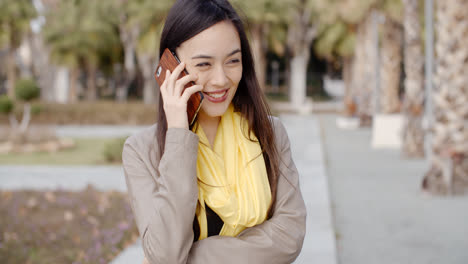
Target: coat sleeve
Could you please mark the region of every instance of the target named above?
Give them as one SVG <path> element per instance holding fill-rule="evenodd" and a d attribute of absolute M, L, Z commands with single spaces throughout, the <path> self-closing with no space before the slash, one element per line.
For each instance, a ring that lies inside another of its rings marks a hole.
<path fill-rule="evenodd" d="M 275 132 L 279 134 L 280 168 L 281 174 L 278 179 L 277 200 L 273 216 L 268 220 L 261 224 L 254 227 L 248 228 L 236 237 L 212 236 L 194 243 L 190 252 L 188 263 L 193 264 L 229 263 L 282 264 L 292 263 L 297 257 L 301 250 L 305 234 L 306 222 L 306 210 L 299 186 L 298 173 L 292 159 L 289 140 L 284 126 L 277 120 L 278 125 Z"/>
<path fill-rule="evenodd" d="M 122 156 L 123 160 L 123 165 L 130 201 L 139 231 L 146 259 L 152 264 L 161 263 L 186 264 L 189 251 L 193 243 L 193 222 L 198 195 L 196 171 L 196 166 L 198 143 L 198 136 L 189 130 L 178 128 L 171 128 L 167 130 L 165 151 L 158 165 L 154 165 L 155 152 L 151 150 L 151 146 L 154 141 L 154 133 L 147 132 L 132 136 L 125 142 Z"/>

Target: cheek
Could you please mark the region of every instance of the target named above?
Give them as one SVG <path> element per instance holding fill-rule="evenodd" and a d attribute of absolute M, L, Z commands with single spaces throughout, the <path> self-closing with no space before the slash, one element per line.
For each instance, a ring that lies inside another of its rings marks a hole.
<path fill-rule="evenodd" d="M 209 79 L 209 74 L 208 74 L 205 72 L 197 72 L 198 78 L 196 82 L 199 85 L 206 85 L 209 81 L 210 77 Z"/>
<path fill-rule="evenodd" d="M 236 67 L 238 68 L 231 69 L 229 73 L 230 78 L 233 83 L 237 85 L 240 81 L 242 77 L 242 67 Z"/>
<path fill-rule="evenodd" d="M 187 65 L 186 70 L 191 74 L 195 74 L 199 77 L 198 78 L 195 84 L 202 85 L 206 84 L 208 78 L 206 72 L 199 71 L 195 66 L 191 66 Z"/>
<path fill-rule="evenodd" d="M 186 68 L 187 72 L 189 72 L 189 74 L 198 74 L 198 72 L 196 68 L 196 67 L 189 65 L 187 65 Z"/>

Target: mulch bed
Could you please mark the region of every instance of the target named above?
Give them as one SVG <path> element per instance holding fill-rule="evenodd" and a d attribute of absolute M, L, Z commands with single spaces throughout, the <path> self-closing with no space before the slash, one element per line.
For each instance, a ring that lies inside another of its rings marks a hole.
<path fill-rule="evenodd" d="M 0 191 L 0 263 L 16 264 L 32 263 L 36 264 L 65 263 L 83 264 L 88 263 L 108 263 L 126 247 L 137 239 L 138 235 L 130 205 L 126 194 L 114 191 L 110 192 L 100 192 L 89 185 L 84 191 L 76 192 L 59 190 L 49 191 L 35 191 L 31 190 L 11 191 Z"/>

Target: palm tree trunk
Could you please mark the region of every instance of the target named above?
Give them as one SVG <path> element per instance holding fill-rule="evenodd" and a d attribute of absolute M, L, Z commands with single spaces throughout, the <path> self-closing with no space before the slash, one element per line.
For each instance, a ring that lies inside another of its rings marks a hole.
<path fill-rule="evenodd" d="M 424 190 L 438 194 L 468 194 L 468 129 L 467 125 L 468 119 L 468 46 L 468 12 L 468 0 L 447 0 L 445 1 L 437 1 L 435 29 L 437 33 L 436 44 L 437 63 L 434 82 L 435 86 L 433 99 L 434 107 L 433 142 L 432 140 L 433 157 L 430 170 L 426 173 L 422 186 Z"/>
<path fill-rule="evenodd" d="M 12 47 L 9 47 L 7 55 L 7 93 L 10 98 L 13 99 L 15 98 L 16 73 L 15 52 Z"/>
<path fill-rule="evenodd" d="M 300 107 L 304 105 L 306 96 L 307 80 L 307 68 L 308 62 L 310 55 L 309 49 L 305 49 L 291 58 L 291 82 L 290 86 L 291 88 L 290 93 L 291 105 Z"/>
<path fill-rule="evenodd" d="M 343 58 L 343 70 L 342 68 L 343 75 L 343 79 L 345 87 L 345 94 L 343 99 L 345 108 L 344 110 L 344 114 L 349 117 L 355 115 L 356 110 L 356 106 L 353 97 L 352 85 L 353 81 L 352 77 L 353 77 L 352 73 L 354 61 L 354 57 L 345 57 L 347 58 Z"/>
<path fill-rule="evenodd" d="M 373 90 L 375 83 L 375 58 L 373 38 L 373 28 L 371 12 L 368 12 L 368 14 L 358 25 L 356 37 L 355 54 L 355 59 L 353 69 L 353 82 L 352 95 L 355 99 L 357 106 L 357 114 L 361 121 L 361 125 L 370 125 L 373 112 L 373 104 L 372 100 L 373 96 Z"/>
<path fill-rule="evenodd" d="M 301 111 L 306 101 L 307 75 L 307 67 L 310 55 L 310 49 L 312 42 L 316 37 L 317 33 L 317 25 L 311 25 L 311 19 L 312 13 L 310 8 L 306 8 L 306 4 L 304 0 L 301 0 L 299 6 L 296 8 L 293 22 L 288 29 L 288 47 L 291 52 L 290 67 L 290 103 L 297 111 Z"/>
<path fill-rule="evenodd" d="M 120 38 L 122 45 L 124 48 L 124 77 L 122 82 L 117 86 L 116 93 L 116 97 L 117 101 L 122 102 L 127 101 L 128 91 L 129 87 L 136 77 L 135 50 L 136 45 L 140 29 L 136 26 L 128 28 L 123 17 L 121 23 L 119 27 Z"/>
<path fill-rule="evenodd" d="M 78 80 L 79 68 L 77 67 L 75 67 L 71 69 L 71 73 L 69 81 L 70 82 L 69 87 L 70 87 L 69 94 L 69 102 L 72 103 L 73 103 L 77 102 L 78 97 L 77 96 L 76 85 Z"/>
<path fill-rule="evenodd" d="M 381 111 L 385 114 L 390 114 L 399 112 L 400 108 L 399 89 L 400 85 L 402 54 L 403 32 L 400 25 L 387 16 L 383 25 L 383 36 L 381 48 L 381 75 L 382 77 L 380 86 L 382 90 L 380 99 Z"/>
<path fill-rule="evenodd" d="M 266 66 L 264 32 L 264 24 L 254 24 L 251 31 L 252 39 L 251 44 L 252 42 L 252 48 L 255 65 L 255 70 L 258 81 L 261 89 L 265 92 L 266 84 Z"/>
<path fill-rule="evenodd" d="M 419 17 L 419 0 L 404 0 L 405 9 L 404 20 L 404 32 L 405 36 L 404 51 L 404 67 L 406 78 L 404 82 L 405 92 L 403 106 L 404 120 L 402 140 L 402 151 L 405 156 L 412 157 L 424 157 L 424 132 L 422 124 L 424 101 L 424 76 L 423 74 L 424 60 L 422 49 L 421 28 Z"/>
<path fill-rule="evenodd" d="M 154 66 L 158 64 L 158 61 L 153 63 L 154 59 L 148 54 L 141 53 L 137 53 L 138 65 L 139 63 L 143 76 L 144 83 L 143 88 L 143 100 L 145 104 L 152 104 L 156 103 L 156 87 L 157 85 L 153 75 L 154 74 L 153 70 Z"/>
<path fill-rule="evenodd" d="M 134 80 L 136 76 L 136 66 L 134 62 L 135 58 L 133 47 L 126 47 L 125 50 L 125 60 L 124 64 L 125 68 L 123 72 L 124 76 L 122 81 L 121 81 L 117 87 L 116 92 L 116 98 L 118 102 L 124 102 L 127 100 L 129 87 Z"/>
<path fill-rule="evenodd" d="M 53 85 L 55 73 L 57 71 L 57 67 L 53 65 L 50 61 L 50 48 L 45 45 L 43 38 L 43 34 L 37 33 L 32 34 L 32 43 L 31 48 L 34 55 L 34 59 L 32 60 L 33 66 L 33 71 L 36 78 L 41 89 L 41 99 L 45 101 L 53 101 L 57 99 L 54 96 L 54 85 Z"/>
<path fill-rule="evenodd" d="M 96 76 L 96 66 L 92 65 L 89 65 L 88 67 L 87 80 L 87 100 L 90 101 L 95 101 L 97 98 Z"/>

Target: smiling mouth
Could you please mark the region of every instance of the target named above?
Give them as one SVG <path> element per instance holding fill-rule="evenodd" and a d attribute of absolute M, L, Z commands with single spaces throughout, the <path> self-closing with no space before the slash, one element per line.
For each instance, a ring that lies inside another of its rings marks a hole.
<path fill-rule="evenodd" d="M 226 90 L 218 92 L 202 92 L 206 95 L 213 98 L 221 98 L 227 93 L 229 89 L 226 89 Z"/>

